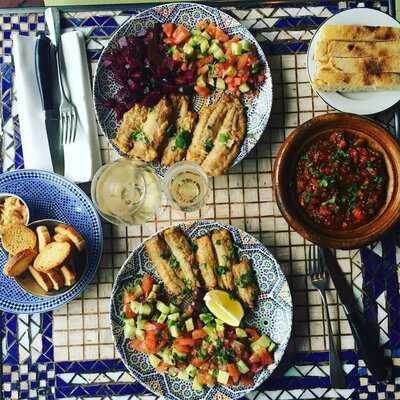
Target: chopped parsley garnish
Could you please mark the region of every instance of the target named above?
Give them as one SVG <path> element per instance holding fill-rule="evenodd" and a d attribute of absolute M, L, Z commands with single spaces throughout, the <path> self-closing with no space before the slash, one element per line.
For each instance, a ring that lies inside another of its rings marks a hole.
<path fill-rule="evenodd" d="M 304 156 L 303 154 L 300 158 L 300 160 L 304 160 L 305 161 L 309 160 L 309 157 L 306 153 Z"/>
<path fill-rule="evenodd" d="M 167 54 L 168 56 L 172 56 L 176 50 L 176 46 L 170 46 L 168 47 L 167 48 Z"/>
<path fill-rule="evenodd" d="M 312 193 L 307 191 L 308 192 L 304 192 L 303 197 L 304 201 L 307 203 L 309 203 L 312 197 Z"/>
<path fill-rule="evenodd" d="M 148 139 L 147 138 L 142 131 L 136 131 L 138 132 L 133 132 L 131 136 L 134 141 L 139 141 L 144 143 L 148 143 Z"/>
<path fill-rule="evenodd" d="M 171 320 L 172 319 L 167 319 L 167 326 L 170 327 L 177 325 L 177 321 Z"/>
<path fill-rule="evenodd" d="M 212 149 L 214 145 L 213 141 L 209 138 L 207 138 L 204 142 L 204 148 L 207 153 L 209 153 Z"/>
<path fill-rule="evenodd" d="M 336 161 L 341 161 L 349 158 L 349 154 L 341 149 L 338 149 L 333 155 L 333 159 Z"/>
<path fill-rule="evenodd" d="M 383 180 L 384 180 L 383 176 L 378 175 L 373 177 L 373 182 L 377 184 L 378 185 L 382 184 Z"/>
<path fill-rule="evenodd" d="M 330 204 L 336 204 L 336 196 L 334 196 L 329 199 L 321 203 L 322 206 Z"/>
<path fill-rule="evenodd" d="M 176 135 L 176 131 L 174 127 L 175 126 L 170 125 L 172 126 L 169 126 L 166 130 L 167 137 L 172 137 Z"/>
<path fill-rule="evenodd" d="M 219 239 L 217 240 L 216 241 L 216 245 L 221 245 L 221 240 Z"/>
<path fill-rule="evenodd" d="M 202 313 L 200 318 L 204 324 L 209 325 L 211 325 L 215 323 L 215 319 L 213 315 L 211 313 L 207 312 L 203 314 Z"/>
<path fill-rule="evenodd" d="M 257 74 L 259 71 L 259 64 L 255 63 L 251 65 L 251 73 L 253 74 Z"/>
<path fill-rule="evenodd" d="M 219 276 L 221 276 L 225 274 L 229 271 L 229 268 L 226 266 L 217 266 L 216 269 L 216 274 Z"/>
<path fill-rule="evenodd" d="M 189 147 L 191 135 L 190 132 L 182 130 L 180 131 L 178 131 L 178 132 L 175 139 L 175 146 L 180 149 L 185 149 Z"/>
<path fill-rule="evenodd" d="M 229 251 L 229 255 L 231 259 L 237 259 L 238 257 L 238 248 L 234 243 L 232 247 Z"/>
<path fill-rule="evenodd" d="M 169 265 L 170 265 L 172 269 L 177 269 L 179 267 L 179 263 L 174 255 L 171 255 L 170 259 L 169 260 Z"/>
<path fill-rule="evenodd" d="M 171 251 L 169 249 L 165 250 L 161 255 L 161 259 L 162 258 L 166 260 L 168 260 L 171 256 Z"/>
<path fill-rule="evenodd" d="M 138 286 L 138 285 L 140 286 L 142 282 L 142 278 L 139 277 L 135 279 L 134 282 L 134 286 Z"/>
<path fill-rule="evenodd" d="M 208 74 L 209 76 L 213 76 L 215 73 L 215 64 L 208 64 Z"/>
<path fill-rule="evenodd" d="M 254 275 L 252 270 L 249 270 L 249 271 L 241 275 L 240 276 L 236 281 L 236 285 L 240 288 L 245 288 L 252 284 L 255 280 Z"/>
<path fill-rule="evenodd" d="M 224 133 L 220 133 L 218 137 L 219 141 L 223 144 L 227 145 L 229 140 L 229 135 Z"/>
<path fill-rule="evenodd" d="M 323 178 L 319 180 L 319 186 L 325 188 L 327 188 L 329 185 L 329 180 L 325 178 Z"/>
<path fill-rule="evenodd" d="M 234 360 L 235 359 L 235 355 L 232 349 L 223 348 L 223 347 L 219 349 L 216 349 L 215 354 L 216 357 L 219 364 L 226 364 Z"/>
<path fill-rule="evenodd" d="M 197 358 L 199 358 L 201 360 L 205 360 L 207 358 L 207 354 L 204 349 L 200 348 L 197 352 Z"/>

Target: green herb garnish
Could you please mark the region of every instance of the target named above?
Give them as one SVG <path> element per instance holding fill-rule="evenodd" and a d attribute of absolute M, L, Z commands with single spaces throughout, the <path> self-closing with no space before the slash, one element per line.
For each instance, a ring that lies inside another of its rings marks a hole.
<path fill-rule="evenodd" d="M 309 203 L 312 197 L 312 193 L 307 191 L 308 192 L 304 192 L 303 194 L 303 198 L 306 203 Z"/>
<path fill-rule="evenodd" d="M 209 138 L 207 138 L 204 142 L 204 148 L 207 153 L 209 153 L 212 149 L 214 145 L 213 141 Z"/>
<path fill-rule="evenodd" d="M 336 204 L 336 196 L 334 196 L 329 199 L 321 203 L 322 207 L 323 206 L 330 204 Z"/>
<path fill-rule="evenodd" d="M 257 74 L 259 71 L 259 64 L 255 63 L 251 65 L 251 73 L 253 74 Z"/>
<path fill-rule="evenodd" d="M 224 133 L 220 133 L 218 137 L 219 140 L 222 144 L 227 145 L 229 140 L 229 135 Z"/>
<path fill-rule="evenodd" d="M 207 358 L 207 354 L 204 350 L 200 348 L 197 352 L 197 358 L 199 358 L 201 360 L 205 360 Z"/>
<path fill-rule="evenodd" d="M 185 149 L 189 147 L 191 135 L 190 132 L 182 130 L 180 131 L 178 131 L 178 132 L 175 139 L 175 146 L 180 149 Z"/>
<path fill-rule="evenodd" d="M 144 143 L 148 143 L 148 140 L 144 133 L 141 131 L 136 131 L 138 132 L 133 132 L 131 135 L 133 140 L 135 141 L 139 141 Z"/>
<path fill-rule="evenodd" d="M 252 270 L 249 270 L 249 271 L 241 275 L 240 276 L 236 281 L 236 285 L 240 288 L 245 288 L 251 285 L 255 280 L 254 275 Z"/>
<path fill-rule="evenodd" d="M 305 161 L 309 160 L 309 156 L 306 154 L 305 154 L 301 156 L 300 159 L 301 160 L 305 160 Z"/>
<path fill-rule="evenodd" d="M 166 129 L 166 133 L 167 137 L 171 138 L 172 137 L 176 135 L 176 131 L 174 126 L 172 125 L 170 126 Z"/>
<path fill-rule="evenodd" d="M 216 245 L 221 245 L 221 240 L 219 239 L 217 240 L 216 241 Z"/>
<path fill-rule="evenodd" d="M 161 259 L 162 258 L 166 260 L 168 260 L 171 256 L 171 251 L 169 249 L 165 250 L 161 255 Z"/>
<path fill-rule="evenodd" d="M 170 259 L 169 260 L 169 265 L 170 265 L 172 269 L 177 269 L 179 267 L 179 263 L 174 255 L 171 255 Z"/>
<path fill-rule="evenodd" d="M 226 266 L 217 266 L 216 269 L 216 274 L 219 276 L 221 276 L 225 274 L 229 271 L 229 268 Z"/>

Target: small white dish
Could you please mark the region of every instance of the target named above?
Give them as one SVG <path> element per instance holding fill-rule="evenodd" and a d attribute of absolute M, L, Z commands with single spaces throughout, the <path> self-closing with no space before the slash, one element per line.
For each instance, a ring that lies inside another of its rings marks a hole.
<path fill-rule="evenodd" d="M 400 90 L 393 90 L 361 92 L 324 92 L 314 89 L 321 98 L 330 106 L 339 111 L 345 112 L 349 112 L 360 115 L 368 115 L 377 113 L 385 110 L 397 103 L 400 99 Z M 352 8 L 339 13 L 331 17 L 320 26 L 310 43 L 307 55 L 307 68 L 310 81 L 311 82 L 316 70 L 316 63 L 314 59 L 314 52 L 316 44 L 319 39 L 320 31 L 321 27 L 327 24 L 333 24 L 379 26 L 388 26 L 400 28 L 400 23 L 386 13 L 377 10 L 368 8 Z"/>

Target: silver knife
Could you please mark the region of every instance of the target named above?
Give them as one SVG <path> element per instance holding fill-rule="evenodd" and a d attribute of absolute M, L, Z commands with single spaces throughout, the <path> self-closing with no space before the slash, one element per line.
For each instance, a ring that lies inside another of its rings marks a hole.
<path fill-rule="evenodd" d="M 36 74 L 45 120 L 46 128 L 50 151 L 54 172 L 64 175 L 64 160 L 63 149 L 60 144 L 59 131 L 59 112 L 53 89 L 53 84 L 55 80 L 55 76 L 53 72 L 54 64 L 54 50 L 49 39 L 46 36 L 42 35 L 37 38 L 35 53 L 35 64 Z"/>

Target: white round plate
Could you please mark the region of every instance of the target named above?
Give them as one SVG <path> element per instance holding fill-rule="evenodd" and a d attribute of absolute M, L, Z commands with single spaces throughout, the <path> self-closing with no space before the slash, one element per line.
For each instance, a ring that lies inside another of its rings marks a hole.
<path fill-rule="evenodd" d="M 368 115 L 377 113 L 385 110 L 397 103 L 400 99 L 400 90 L 368 92 L 353 92 L 349 93 L 335 92 L 324 92 L 314 89 L 323 100 L 330 106 L 339 111 L 352 113 L 362 115 Z M 311 83 L 311 77 L 315 75 L 316 64 L 313 56 L 316 44 L 319 39 L 320 31 L 321 27 L 326 24 L 333 24 L 379 26 L 388 26 L 400 28 L 400 23 L 390 16 L 380 11 L 368 8 L 352 8 L 339 13 L 326 20 L 319 28 L 315 34 L 310 44 L 307 55 L 307 66 L 309 77 Z"/>

